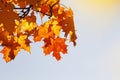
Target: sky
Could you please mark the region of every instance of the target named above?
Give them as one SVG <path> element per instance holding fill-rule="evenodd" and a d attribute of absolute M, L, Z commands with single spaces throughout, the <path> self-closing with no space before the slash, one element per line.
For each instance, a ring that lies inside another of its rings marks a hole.
<path fill-rule="evenodd" d="M 62 55 L 62 58 L 63 57 L 61 61 L 56 61 L 51 55 L 49 56 L 44 56 L 44 55 L 41 48 L 42 44 L 38 44 L 38 43 L 31 44 L 32 46 L 31 51 L 31 55 L 24 51 L 21 51 L 15 59 L 15 60 L 8 63 L 7 63 L 2 59 L 2 55 L 0 55 L 0 80 L 120 80 L 120 0 L 61 0 L 61 3 L 72 8 L 74 13 L 74 18 L 76 31 L 78 39 L 77 40 L 77 44 L 75 48 L 71 43 L 69 46 L 68 50 L 69 50 L 67 55 Z"/>

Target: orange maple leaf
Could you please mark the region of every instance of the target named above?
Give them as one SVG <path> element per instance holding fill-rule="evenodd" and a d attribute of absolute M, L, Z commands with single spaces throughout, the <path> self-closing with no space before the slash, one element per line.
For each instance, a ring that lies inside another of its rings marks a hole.
<path fill-rule="evenodd" d="M 53 56 L 58 60 L 62 59 L 61 58 L 60 53 L 61 52 L 64 54 L 68 53 L 67 52 L 67 45 L 65 43 L 65 39 L 64 38 L 60 38 L 58 37 L 54 39 L 50 38 L 47 38 L 44 40 L 45 44 L 43 47 L 43 48 L 45 55 L 47 55 L 51 53 L 52 52 L 53 52 Z"/>

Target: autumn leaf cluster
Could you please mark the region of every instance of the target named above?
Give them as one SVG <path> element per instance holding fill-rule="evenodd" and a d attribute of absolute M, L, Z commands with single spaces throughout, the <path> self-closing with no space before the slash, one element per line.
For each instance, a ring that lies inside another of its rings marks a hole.
<path fill-rule="evenodd" d="M 20 51 L 22 49 L 23 49 L 29 53 L 31 48 L 30 45 L 33 42 L 39 42 L 43 41 L 44 43 L 43 47 L 42 48 L 45 55 L 47 55 L 51 54 L 58 60 L 62 59 L 61 58 L 61 53 L 66 54 L 67 52 L 67 46 L 66 41 L 73 42 L 74 46 L 76 45 L 76 40 L 77 38 L 75 32 L 73 17 L 73 13 L 71 8 L 68 8 L 63 5 L 60 4 L 60 0 L 0 0 L 0 44 L 2 48 L 0 52 L 3 54 L 3 57 L 6 62 L 13 60 Z M 42 21 L 38 23 L 42 23 L 39 25 L 37 24 L 38 16 L 40 16 L 41 20 L 46 17 L 47 17 L 47 20 L 43 22 Z M 32 38 L 32 42 L 31 40 L 30 38 Z"/>

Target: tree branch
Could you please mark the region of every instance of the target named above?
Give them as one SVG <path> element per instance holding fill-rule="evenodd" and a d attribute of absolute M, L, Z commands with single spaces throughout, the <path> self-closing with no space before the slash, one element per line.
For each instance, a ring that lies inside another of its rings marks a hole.
<path fill-rule="evenodd" d="M 18 12 L 18 14 L 20 18 L 21 19 L 25 17 L 26 15 L 27 17 L 29 13 L 33 6 L 31 5 L 28 6 L 30 7 L 20 8 L 15 7 L 14 9 L 19 11 L 20 10 L 21 10 L 19 14 Z M 49 16 L 50 19 L 52 17 L 53 9 L 54 6 L 59 3 L 59 0 L 57 0 L 56 3 L 55 3 L 52 5 L 50 6 L 49 4 L 49 9 L 50 9 L 48 13 L 45 13 L 41 11 L 36 11 L 39 12 L 45 15 Z M 22 14 L 22 15 L 21 16 L 21 14 Z"/>
<path fill-rule="evenodd" d="M 22 17 L 23 18 L 28 15 L 32 7 L 32 5 L 28 6 L 30 7 L 20 8 L 13 8 L 17 10 L 23 10 L 19 12 L 22 12 L 18 14 L 21 16 L 19 16 L 21 20 Z M 22 15 L 19 14 L 23 13 L 22 14 Z"/>

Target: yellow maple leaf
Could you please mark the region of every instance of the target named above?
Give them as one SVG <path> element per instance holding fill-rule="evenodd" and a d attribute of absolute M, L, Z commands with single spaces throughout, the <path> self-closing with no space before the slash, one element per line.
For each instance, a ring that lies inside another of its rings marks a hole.
<path fill-rule="evenodd" d="M 20 26 L 21 24 L 21 32 L 30 31 L 31 31 L 37 26 L 36 23 L 30 22 L 32 23 L 28 23 L 28 21 L 26 20 L 22 20 Z"/>
<path fill-rule="evenodd" d="M 61 26 L 59 26 L 57 21 L 55 21 L 51 24 L 53 24 L 52 29 L 56 36 L 59 36 L 60 32 Z"/>
<path fill-rule="evenodd" d="M 22 48 L 28 52 L 30 53 L 30 46 L 26 44 L 26 39 L 27 41 L 28 37 L 27 35 L 19 35 L 21 36 L 17 38 L 16 36 L 15 40 L 20 44 L 21 48 Z"/>

